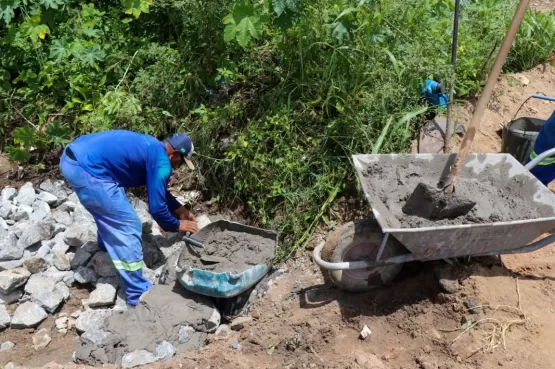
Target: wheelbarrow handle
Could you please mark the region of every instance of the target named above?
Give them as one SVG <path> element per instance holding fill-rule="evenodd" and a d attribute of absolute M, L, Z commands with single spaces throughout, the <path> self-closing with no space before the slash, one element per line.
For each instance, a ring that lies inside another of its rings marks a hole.
<path fill-rule="evenodd" d="M 555 102 L 555 97 L 548 96 L 544 95 L 536 94 L 532 94 L 531 97 L 534 98 L 544 100 Z"/>
<path fill-rule="evenodd" d="M 546 158 L 555 155 L 555 147 L 551 149 L 547 150 L 540 154 L 535 158 L 527 164 L 526 164 L 524 168 L 529 171 L 530 171 L 539 163 Z"/>

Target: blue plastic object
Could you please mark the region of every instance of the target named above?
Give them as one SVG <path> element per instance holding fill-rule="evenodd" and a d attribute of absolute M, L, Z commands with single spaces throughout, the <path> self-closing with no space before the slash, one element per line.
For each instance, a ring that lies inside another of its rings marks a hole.
<path fill-rule="evenodd" d="M 434 106 L 446 108 L 449 100 L 447 95 L 443 91 L 443 86 L 439 83 L 433 80 L 426 80 L 426 84 L 421 93 L 424 98 L 425 98 L 429 105 Z"/>
<path fill-rule="evenodd" d="M 181 285 L 188 290 L 202 295 L 219 298 L 229 298 L 234 297 L 246 291 L 260 281 L 268 272 L 273 264 L 271 259 L 266 263 L 253 266 L 239 273 L 225 272 L 215 272 L 201 269 L 188 265 L 180 259 L 178 263 L 179 270 L 177 276 Z M 276 233 L 230 221 L 220 220 L 208 225 L 195 234 L 195 238 L 203 243 L 207 235 L 217 230 L 221 231 L 228 230 L 253 234 L 272 239 L 275 243 L 272 252 L 272 259 L 275 255 L 277 244 L 277 235 Z M 187 247 L 182 250 L 182 254 L 191 252 Z"/>

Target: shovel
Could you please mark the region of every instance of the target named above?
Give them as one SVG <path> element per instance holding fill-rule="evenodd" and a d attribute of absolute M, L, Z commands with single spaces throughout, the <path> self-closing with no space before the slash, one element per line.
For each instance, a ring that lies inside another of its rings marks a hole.
<path fill-rule="evenodd" d="M 410 215 L 417 215 L 432 220 L 437 220 L 465 215 L 474 207 L 475 203 L 467 199 L 461 198 L 454 195 L 454 186 L 457 181 L 463 166 L 469 153 L 476 133 L 498 78 L 515 36 L 522 21 L 529 4 L 530 0 L 521 0 L 503 42 L 479 100 L 464 138 L 459 153 L 456 158 L 454 165 L 449 168 L 449 174 L 447 178 L 441 180 L 438 189 L 420 182 L 403 207 L 403 212 Z"/>

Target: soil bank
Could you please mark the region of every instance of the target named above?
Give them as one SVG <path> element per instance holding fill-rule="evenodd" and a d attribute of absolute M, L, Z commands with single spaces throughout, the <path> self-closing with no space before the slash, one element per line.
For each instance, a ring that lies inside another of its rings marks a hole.
<path fill-rule="evenodd" d="M 275 247 L 275 240 L 257 235 L 248 233 L 232 231 L 227 229 L 222 230 L 215 228 L 208 233 L 204 239 L 205 250 L 190 246 L 183 248 L 179 261 L 180 267 L 187 266 L 219 273 L 227 272 L 240 273 L 255 265 L 266 263 L 274 257 Z"/>
<path fill-rule="evenodd" d="M 509 163 L 504 163 L 493 165 L 489 164 L 477 175 L 468 174 L 473 170 L 464 167 L 461 176 L 455 187 L 455 193 L 460 197 L 477 203 L 468 214 L 452 219 L 445 219 L 433 221 L 416 216 L 404 214 L 402 208 L 419 183 L 424 183 L 434 188 L 447 172 L 445 162 L 436 163 L 432 161 L 414 159 L 401 159 L 386 165 L 382 163 L 370 163 L 363 173 L 364 187 L 383 203 L 391 213 L 401 224 L 401 228 L 410 228 L 447 225 L 490 223 L 520 220 L 554 216 L 554 211 L 553 207 L 535 200 L 539 182 L 534 179 L 522 174 L 509 176 Z"/>

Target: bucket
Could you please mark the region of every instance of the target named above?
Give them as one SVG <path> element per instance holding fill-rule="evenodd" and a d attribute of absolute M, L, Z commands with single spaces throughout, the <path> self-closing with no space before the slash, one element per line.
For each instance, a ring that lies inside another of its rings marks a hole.
<path fill-rule="evenodd" d="M 504 126 L 502 133 L 502 152 L 510 154 L 523 164 L 524 164 L 529 157 L 533 149 L 537 137 L 545 121 L 540 119 L 528 117 L 521 117 L 508 123 L 508 124 Z"/>

